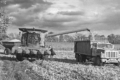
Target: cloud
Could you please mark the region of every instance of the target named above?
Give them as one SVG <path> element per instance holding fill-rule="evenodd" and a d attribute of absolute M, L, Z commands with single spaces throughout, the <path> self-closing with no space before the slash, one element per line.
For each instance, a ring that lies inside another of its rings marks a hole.
<path fill-rule="evenodd" d="M 109 30 L 109 31 L 114 29 L 115 30 L 120 29 L 120 4 L 120 0 L 45 0 L 47 1 L 39 0 L 12 0 L 8 1 L 9 5 L 7 7 L 8 13 L 10 13 L 9 15 L 13 17 L 14 18 L 13 25 L 25 27 L 28 26 L 38 26 L 39 28 L 43 28 L 56 30 L 58 31 L 68 29 L 68 30 L 82 28 L 86 27 L 91 29 L 94 30 L 102 30 L 100 31 L 107 30 L 105 31 Z"/>
<path fill-rule="evenodd" d="M 59 12 L 59 14 L 66 15 L 75 15 L 75 16 L 79 15 L 83 15 L 84 13 L 85 12 L 75 11 L 69 11 L 71 12 L 65 11 L 67 12 L 63 11 L 65 12 Z"/>
<path fill-rule="evenodd" d="M 37 4 L 35 3 L 44 4 L 49 4 L 47 5 L 52 4 L 43 0 L 3 0 L 6 1 L 6 4 L 1 4 L 1 6 L 6 6 L 10 5 L 19 4 L 21 8 L 26 8 L 33 7 L 31 6 Z"/>
<path fill-rule="evenodd" d="M 12 3 L 6 7 L 7 11 L 12 18 L 14 18 L 13 23 L 11 24 L 18 26 L 23 26 L 30 23 L 34 22 L 34 20 L 38 17 L 40 13 L 47 9 L 47 8 L 51 5 L 47 3 L 49 2 L 45 2 L 41 0 L 39 1 L 42 1 L 42 3 L 37 3 L 39 0 L 37 0 L 32 4 L 32 1 L 34 0 L 26 0 L 26 2 L 24 3 L 24 0 L 19 0 L 21 1 L 15 1 L 13 5 Z M 30 6 L 28 7 L 27 5 L 26 7 L 22 5 L 24 4 L 27 3 L 27 1 L 29 5 L 32 5 Z M 18 3 L 20 4 L 15 4 Z M 35 3 L 37 4 L 34 4 Z"/>

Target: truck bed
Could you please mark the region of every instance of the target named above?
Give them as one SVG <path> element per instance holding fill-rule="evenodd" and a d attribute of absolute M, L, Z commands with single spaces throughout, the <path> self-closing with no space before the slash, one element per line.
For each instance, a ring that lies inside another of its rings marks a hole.
<path fill-rule="evenodd" d="M 91 52 L 91 50 L 90 41 L 86 40 L 88 41 L 75 41 L 74 46 L 74 52 L 78 54 L 91 55 L 92 55 Z"/>

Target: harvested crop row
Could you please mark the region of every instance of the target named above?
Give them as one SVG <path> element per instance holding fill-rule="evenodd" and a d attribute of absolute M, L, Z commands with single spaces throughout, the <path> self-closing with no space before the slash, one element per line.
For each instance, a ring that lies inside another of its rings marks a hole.
<path fill-rule="evenodd" d="M 119 67 L 115 67 L 115 68 L 107 66 L 103 67 L 93 66 L 89 65 L 85 66 L 87 65 L 75 64 L 69 64 L 60 62 L 50 61 L 43 61 L 45 62 L 41 65 L 36 65 L 33 69 L 34 71 L 40 75 L 41 74 L 42 74 L 44 78 L 45 77 L 47 76 L 50 80 L 54 80 L 52 79 L 57 80 L 89 80 L 87 79 L 92 80 L 116 80 L 120 79 L 119 74 L 120 76 L 120 71 Z"/>
<path fill-rule="evenodd" d="M 97 66 L 87 65 L 77 64 L 74 58 L 72 57 L 74 57 L 73 53 L 65 53 L 67 54 L 62 53 L 58 53 L 55 57 L 54 55 L 54 59 L 44 60 L 46 61 L 38 60 L 37 60 L 33 62 L 28 62 L 30 61 L 25 60 L 21 62 L 12 61 L 4 60 L 2 61 L 4 62 L 3 67 L 4 67 L 3 70 L 4 71 L 3 80 L 119 80 L 120 78 L 120 68 L 116 66 L 103 66 L 99 67 Z"/>

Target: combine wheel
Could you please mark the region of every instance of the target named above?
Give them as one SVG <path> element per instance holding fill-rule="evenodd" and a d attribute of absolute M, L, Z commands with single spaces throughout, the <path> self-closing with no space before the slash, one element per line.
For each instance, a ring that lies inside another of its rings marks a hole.
<path fill-rule="evenodd" d="M 28 58 L 26 55 L 26 50 L 22 50 L 22 58 L 23 56 L 25 60 L 26 59 Z"/>
<path fill-rule="evenodd" d="M 23 61 L 22 53 L 18 53 L 18 50 L 15 50 L 16 58 L 18 61 Z"/>
<path fill-rule="evenodd" d="M 11 50 L 8 48 L 7 47 L 4 51 L 4 55 L 5 54 L 7 55 L 11 53 Z"/>
<path fill-rule="evenodd" d="M 32 59 L 34 56 L 34 54 L 33 50 L 30 50 L 30 58 Z"/>
<path fill-rule="evenodd" d="M 43 59 L 43 55 L 38 49 L 37 54 L 37 59 Z"/>

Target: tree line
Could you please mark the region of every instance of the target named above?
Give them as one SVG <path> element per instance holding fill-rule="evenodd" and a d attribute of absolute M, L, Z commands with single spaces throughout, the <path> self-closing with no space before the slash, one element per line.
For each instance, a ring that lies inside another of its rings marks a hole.
<path fill-rule="evenodd" d="M 89 36 L 86 37 L 85 35 L 81 34 L 77 34 L 73 36 L 67 35 L 61 35 L 58 37 L 54 36 L 56 37 L 48 37 L 47 36 L 46 41 L 51 42 L 74 42 L 75 40 L 79 40 L 89 38 L 91 37 Z M 93 36 L 99 40 L 100 39 L 105 39 L 109 41 L 110 43 L 115 44 L 120 44 L 120 35 L 111 34 L 106 37 L 104 36 L 106 35 L 100 35 L 97 34 Z"/>
<path fill-rule="evenodd" d="M 46 35 L 45 40 L 45 41 L 50 42 L 74 42 L 76 40 L 85 39 L 91 37 L 89 36 L 86 37 L 85 35 L 81 34 L 77 34 L 73 36 L 67 35 L 62 35 L 51 37 L 47 37 Z M 111 34 L 106 37 L 104 35 L 100 35 L 96 34 L 95 36 L 94 34 L 94 37 L 99 38 L 106 38 L 110 43 L 115 44 L 120 44 L 120 35 Z M 15 33 L 9 33 L 8 35 L 10 40 L 11 39 L 19 39 L 20 41 L 20 37 L 19 34 Z"/>

